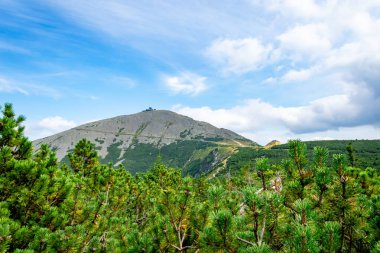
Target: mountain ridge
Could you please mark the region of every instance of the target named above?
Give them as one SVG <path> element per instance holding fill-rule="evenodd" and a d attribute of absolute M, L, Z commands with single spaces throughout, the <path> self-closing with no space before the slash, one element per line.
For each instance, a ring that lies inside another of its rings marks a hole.
<path fill-rule="evenodd" d="M 35 140 L 33 144 L 37 150 L 44 142 L 56 151 L 59 160 L 67 160 L 67 152 L 73 149 L 75 145 L 80 139 L 85 138 L 94 143 L 103 162 L 111 162 L 116 165 L 122 164 L 128 167 L 134 166 L 139 168 L 128 169 L 138 172 L 147 169 L 141 167 L 149 165 L 143 161 L 137 161 L 140 159 L 152 161 L 149 155 L 160 155 L 164 154 L 165 161 L 174 166 L 184 168 L 196 158 L 199 160 L 199 164 L 203 164 L 202 160 L 207 158 L 210 161 L 204 170 L 212 170 L 214 166 L 224 159 L 234 150 L 234 147 L 249 146 L 258 146 L 258 144 L 230 130 L 216 127 L 206 122 L 197 121 L 187 116 L 181 115 L 171 111 L 165 110 L 150 110 L 128 115 L 122 115 L 110 118 L 87 123 L 42 139 Z M 175 151 L 179 149 L 186 150 L 192 154 L 181 154 L 189 159 L 184 162 L 182 158 L 176 157 Z M 190 166 L 192 170 L 194 166 Z"/>

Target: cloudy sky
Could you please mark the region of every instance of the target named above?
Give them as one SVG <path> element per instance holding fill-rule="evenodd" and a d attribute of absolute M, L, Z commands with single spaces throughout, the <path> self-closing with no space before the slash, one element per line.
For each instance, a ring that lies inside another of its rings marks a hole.
<path fill-rule="evenodd" d="M 240 0 L 189 1 L 67 0 L 0 0 L 0 103 L 12 102 L 17 113 L 26 116 L 27 135 L 34 139 L 49 135 L 89 121 L 138 112 L 148 107 L 171 110 L 215 125 L 233 130 L 261 144 L 277 139 L 283 142 L 290 138 L 312 139 L 380 139 L 380 0 Z"/>

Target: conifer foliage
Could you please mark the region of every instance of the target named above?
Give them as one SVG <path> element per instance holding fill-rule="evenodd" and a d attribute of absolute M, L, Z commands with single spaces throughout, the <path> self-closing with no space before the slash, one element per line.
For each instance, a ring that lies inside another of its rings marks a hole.
<path fill-rule="evenodd" d="M 303 252 L 380 252 L 380 179 L 377 171 L 371 168 L 355 168 L 351 152 L 347 158 L 344 154 L 331 156 L 326 148 L 315 147 L 312 161 L 307 161 L 305 144 L 297 140 L 289 141 L 289 159 L 277 164 L 270 164 L 268 158 L 259 158 L 248 171 L 237 176 L 211 179 L 183 177 L 180 170 L 169 168 L 158 160 L 147 173 L 133 176 L 122 166 L 100 164 L 98 155 L 93 144 L 86 140 L 81 140 L 69 154 L 70 165 L 58 163 L 54 152 L 45 144 L 33 155 L 31 142 L 24 136 L 22 124 L 24 117 L 16 117 L 11 104 L 5 104 L 0 117 L 0 252 Z"/>

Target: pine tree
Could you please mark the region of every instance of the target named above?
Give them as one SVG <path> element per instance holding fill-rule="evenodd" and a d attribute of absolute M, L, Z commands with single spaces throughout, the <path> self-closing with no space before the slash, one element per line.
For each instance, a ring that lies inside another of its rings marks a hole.
<path fill-rule="evenodd" d="M 95 145 L 89 141 L 85 139 L 81 139 L 75 146 L 74 150 L 68 155 L 69 157 L 71 167 L 74 172 L 79 173 L 83 176 L 86 176 L 90 174 L 92 169 L 97 165 L 99 164 L 99 160 L 97 151 L 95 149 Z"/>
<path fill-rule="evenodd" d="M 351 142 L 346 146 L 347 156 L 348 154 L 349 163 L 351 167 L 354 167 L 357 159 L 355 156 L 354 151 L 352 144 L 352 142 Z"/>
<path fill-rule="evenodd" d="M 25 127 L 20 124 L 25 121 L 25 117 L 20 115 L 21 116 L 16 117 L 11 104 L 5 104 L 2 111 L 2 116 L 0 119 L 0 145 L 1 153 L 6 152 L 10 152 L 15 160 L 20 160 L 30 158 L 32 153 L 32 144 L 24 135 L 24 131 Z"/>

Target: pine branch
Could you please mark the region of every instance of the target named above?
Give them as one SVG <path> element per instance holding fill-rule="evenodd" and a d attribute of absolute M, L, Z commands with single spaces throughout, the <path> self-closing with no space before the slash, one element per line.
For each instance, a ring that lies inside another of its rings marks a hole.
<path fill-rule="evenodd" d="M 261 247 L 263 241 L 266 225 L 266 220 L 264 216 L 263 221 L 262 228 L 259 240 L 258 241 L 258 245 Z"/>
<path fill-rule="evenodd" d="M 256 246 L 257 245 L 249 241 L 239 237 L 238 235 L 237 238 L 238 240 L 248 244 L 252 246 Z"/>

